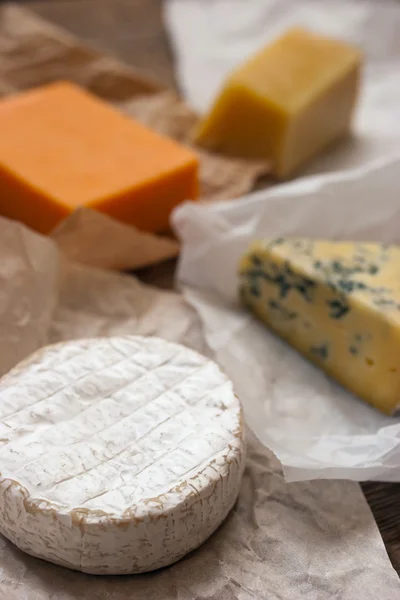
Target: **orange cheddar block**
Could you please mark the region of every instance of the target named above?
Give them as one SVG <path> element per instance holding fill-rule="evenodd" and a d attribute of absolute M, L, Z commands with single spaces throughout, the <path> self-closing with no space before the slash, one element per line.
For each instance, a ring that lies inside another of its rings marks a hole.
<path fill-rule="evenodd" d="M 160 232 L 168 230 L 171 210 L 182 201 L 196 199 L 198 195 L 198 162 L 196 156 L 187 148 L 148 129 L 74 84 L 59 82 L 0 101 L 0 215 L 23 222 L 29 227 L 45 234 L 51 231 L 63 219 L 76 209 L 83 206 L 98 210 L 145 231 Z"/>

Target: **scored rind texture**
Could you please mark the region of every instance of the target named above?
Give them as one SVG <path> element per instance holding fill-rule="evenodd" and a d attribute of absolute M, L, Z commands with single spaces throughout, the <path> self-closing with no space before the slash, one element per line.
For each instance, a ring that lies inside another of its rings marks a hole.
<path fill-rule="evenodd" d="M 245 445 L 241 407 L 229 380 L 213 362 L 187 348 L 158 338 L 124 337 L 72 341 L 45 348 L 16 367 L 0 381 L 0 532 L 27 553 L 70 568 L 93 574 L 123 574 L 144 572 L 171 564 L 204 542 L 226 517 L 236 500 L 244 467 Z"/>

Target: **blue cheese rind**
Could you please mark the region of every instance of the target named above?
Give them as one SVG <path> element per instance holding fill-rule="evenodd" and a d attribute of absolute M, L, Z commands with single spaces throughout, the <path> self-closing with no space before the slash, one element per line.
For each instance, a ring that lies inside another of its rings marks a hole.
<path fill-rule="evenodd" d="M 310 360 L 354 393 L 386 414 L 394 414 L 400 402 L 400 247 L 392 245 L 279 238 L 273 241 L 255 242 L 242 259 L 239 266 L 240 294 L 243 301 L 261 320 Z"/>

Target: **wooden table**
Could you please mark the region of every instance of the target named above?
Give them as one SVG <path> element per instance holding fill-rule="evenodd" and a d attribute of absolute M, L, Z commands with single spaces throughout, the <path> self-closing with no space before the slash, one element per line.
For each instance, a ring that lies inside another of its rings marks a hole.
<path fill-rule="evenodd" d="M 114 54 L 126 62 L 140 68 L 171 86 L 175 85 L 172 55 L 161 17 L 161 0 L 19 0 L 28 5 L 40 15 L 68 29 L 90 43 L 103 50 Z M 375 517 L 393 565 L 400 575 L 400 484 L 364 483 L 362 488 Z M 171 285 L 174 263 L 168 263 L 160 268 L 148 270 L 141 275 L 147 281 L 166 288 Z"/>

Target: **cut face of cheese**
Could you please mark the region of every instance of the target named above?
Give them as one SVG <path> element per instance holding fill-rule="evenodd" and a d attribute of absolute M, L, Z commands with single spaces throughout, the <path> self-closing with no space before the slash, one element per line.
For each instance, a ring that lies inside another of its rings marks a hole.
<path fill-rule="evenodd" d="M 23 93 L 0 101 L 0 214 L 9 218 L 22 221 L 28 226 L 42 233 L 48 233 L 63 219 L 76 209 L 83 206 L 97 210 L 145 231 L 161 232 L 169 229 L 169 217 L 172 209 L 182 201 L 196 199 L 198 194 L 198 162 L 196 156 L 186 147 L 156 133 L 120 113 L 111 106 L 75 85 L 68 83 L 57 83 Z"/>
<path fill-rule="evenodd" d="M 361 55 L 356 49 L 345 43 L 295 28 L 289 31 L 236 69 L 229 77 L 209 113 L 200 123 L 194 134 L 196 142 L 202 146 L 244 158 L 263 159 L 271 163 L 272 171 L 279 177 L 288 177 L 328 144 L 348 132 L 358 89 Z"/>
<path fill-rule="evenodd" d="M 271 242 L 255 242 L 240 262 L 240 282 L 242 299 L 258 317 L 309 359 L 360 397 L 385 413 L 392 414 L 400 404 L 400 247 L 369 243 L 350 243 L 319 241 L 304 239 L 278 239 Z"/>
<path fill-rule="evenodd" d="M 27 553 L 73 569 L 96 574 L 123 574 L 144 572 L 171 564 L 204 542 L 226 517 L 237 497 L 244 465 L 244 433 L 241 408 L 229 380 L 212 361 L 184 347 L 158 338 L 128 337 L 74 341 L 45 348 L 15 368 L 0 381 L 0 532 Z"/>

